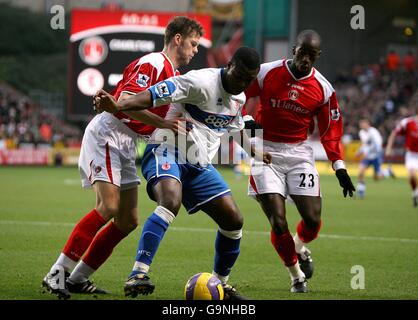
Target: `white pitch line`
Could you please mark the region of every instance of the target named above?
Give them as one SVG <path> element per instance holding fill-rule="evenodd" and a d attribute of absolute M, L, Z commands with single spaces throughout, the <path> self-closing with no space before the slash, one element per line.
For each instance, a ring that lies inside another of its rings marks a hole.
<path fill-rule="evenodd" d="M 64 179 L 63 182 L 65 185 L 71 185 L 69 186 L 77 185 L 81 185 L 81 183 L 79 179 Z"/>
<path fill-rule="evenodd" d="M 411 243 L 418 244 L 418 239 L 398 238 L 385 237 L 363 236 L 346 235 L 324 234 L 320 233 L 319 237 L 323 238 L 336 239 L 358 240 L 365 241 L 373 241 L 394 242 Z M 65 222 L 58 222 L 36 221 L 29 221 L 7 220 L 0 220 L 0 225 L 26 225 L 35 226 L 58 227 L 72 227 L 76 224 Z M 173 226 L 168 230 L 177 231 L 200 232 L 211 233 L 216 232 L 216 229 L 204 228 L 175 227 Z M 258 231 L 246 230 L 242 233 L 252 235 L 261 235 L 265 236 L 270 234 L 270 232 L 264 231 Z"/>
<path fill-rule="evenodd" d="M 74 227 L 75 223 L 56 222 L 36 221 L 28 221 L 8 220 L 0 220 L 0 224 L 9 225 L 24 225 L 39 226 L 58 227 Z"/>

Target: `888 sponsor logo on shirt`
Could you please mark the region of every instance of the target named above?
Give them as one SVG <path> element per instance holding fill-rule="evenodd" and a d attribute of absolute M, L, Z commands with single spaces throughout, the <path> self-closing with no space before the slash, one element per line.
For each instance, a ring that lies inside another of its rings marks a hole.
<path fill-rule="evenodd" d="M 224 128 L 230 124 L 231 119 L 228 118 L 230 117 L 225 116 L 209 115 L 204 119 L 205 123 L 208 127 L 213 128 L 219 129 Z"/>

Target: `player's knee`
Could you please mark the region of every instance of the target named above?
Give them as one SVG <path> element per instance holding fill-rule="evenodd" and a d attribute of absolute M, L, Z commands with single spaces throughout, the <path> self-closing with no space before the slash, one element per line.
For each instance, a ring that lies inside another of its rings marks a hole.
<path fill-rule="evenodd" d="M 285 225 L 272 225 L 272 230 L 278 235 L 280 235 L 286 232 L 287 230 L 288 232 L 288 228 L 287 224 Z"/>
<path fill-rule="evenodd" d="M 320 214 L 316 213 L 317 214 L 312 214 L 307 217 L 304 218 L 304 220 L 305 224 L 308 229 L 318 229 L 321 223 L 321 218 Z"/>
<path fill-rule="evenodd" d="M 120 214 L 114 218 L 114 222 L 117 227 L 123 232 L 127 234 L 128 234 L 137 228 L 139 219 L 138 220 L 137 210 L 133 209 L 128 212 L 120 212 Z"/>
<path fill-rule="evenodd" d="M 233 228 L 235 230 L 239 230 L 243 228 L 244 220 L 243 216 L 241 215 L 239 211 L 237 211 L 234 216 L 233 223 L 232 229 Z"/>
<path fill-rule="evenodd" d="M 125 226 L 125 230 L 129 233 L 136 229 L 139 223 L 139 220 L 137 216 L 133 217 L 131 217 L 126 221 Z"/>
<path fill-rule="evenodd" d="M 223 219 L 223 221 L 219 223 L 219 227 L 222 229 L 227 230 L 241 230 L 243 226 L 244 222 L 244 218 L 243 217 L 238 209 L 239 208 L 230 208 L 226 214 L 224 215 L 225 219 Z"/>
<path fill-rule="evenodd" d="M 180 209 L 181 205 L 181 200 L 174 196 L 168 196 L 166 197 L 160 201 L 158 201 L 158 204 L 163 207 L 167 209 L 172 212 L 175 216 L 177 215 Z"/>
<path fill-rule="evenodd" d="M 270 219 L 270 223 L 273 231 L 277 234 L 279 235 L 285 233 L 288 229 L 288 225 L 286 219 L 283 217 L 277 216 Z"/>
<path fill-rule="evenodd" d="M 154 194 L 157 202 L 159 206 L 161 206 L 167 209 L 176 216 L 180 209 L 182 201 L 181 196 L 181 189 L 179 190 L 175 188 L 157 188 L 159 189 L 154 189 Z"/>
<path fill-rule="evenodd" d="M 118 216 L 119 210 L 120 210 L 119 205 L 119 203 L 115 202 L 101 202 L 97 208 L 97 209 L 101 214 L 105 220 L 110 220 L 110 219 L 115 217 Z"/>
<path fill-rule="evenodd" d="M 119 230 L 126 234 L 128 234 L 135 230 L 138 225 L 137 223 L 124 221 L 119 221 L 115 220 L 114 223 Z"/>

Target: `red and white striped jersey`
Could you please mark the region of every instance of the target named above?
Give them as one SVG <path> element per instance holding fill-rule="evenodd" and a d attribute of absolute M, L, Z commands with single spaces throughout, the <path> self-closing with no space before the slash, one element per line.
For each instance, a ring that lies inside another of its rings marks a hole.
<path fill-rule="evenodd" d="M 407 150 L 414 152 L 418 152 L 418 119 L 415 117 L 409 117 L 401 120 L 399 124 L 396 126 L 395 131 L 397 134 L 404 135 L 405 137 L 405 146 Z"/>
<path fill-rule="evenodd" d="M 113 95 L 117 100 L 122 93 L 136 94 L 161 81 L 173 76 L 181 74 L 176 70 L 175 70 L 169 58 L 162 52 L 154 52 L 146 55 L 134 61 L 126 67 L 123 73 L 123 77 L 118 83 Z M 114 115 L 132 130 L 140 135 L 147 136 L 151 135 L 155 128 L 155 127 L 141 123 L 140 121 L 133 119 L 123 112 L 119 112 Z M 149 111 L 158 115 L 164 118 L 168 110 L 168 105 L 163 107 L 149 109 Z"/>
<path fill-rule="evenodd" d="M 260 102 L 255 119 L 263 128 L 264 139 L 269 141 L 287 143 L 297 143 L 307 139 L 309 131 L 314 129 L 314 117 L 316 117 L 320 134 L 320 138 L 328 157 L 330 161 L 342 160 L 342 149 L 340 140 L 343 133 L 343 124 L 335 92 L 331 84 L 314 67 L 306 77 L 296 79 L 290 70 L 286 60 L 279 60 L 262 64 L 257 78 L 245 92 L 247 98 L 259 96 Z"/>

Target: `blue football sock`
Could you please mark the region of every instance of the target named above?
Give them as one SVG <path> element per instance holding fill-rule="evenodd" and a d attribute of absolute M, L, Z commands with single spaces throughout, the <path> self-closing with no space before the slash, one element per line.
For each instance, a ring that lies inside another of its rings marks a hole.
<path fill-rule="evenodd" d="M 144 225 L 139 242 L 138 247 L 136 258 L 136 261 L 147 265 L 151 265 L 153 258 L 158 249 L 159 244 L 168 228 L 169 224 L 157 215 L 158 214 L 153 213 L 147 220 Z M 142 272 L 137 270 L 133 270 L 129 277 L 130 277 Z"/>
<path fill-rule="evenodd" d="M 233 266 L 239 255 L 240 251 L 240 243 L 241 239 L 232 239 L 225 236 L 218 230 L 216 239 L 215 244 L 215 252 L 214 271 L 218 274 L 222 276 L 228 276 Z"/>

